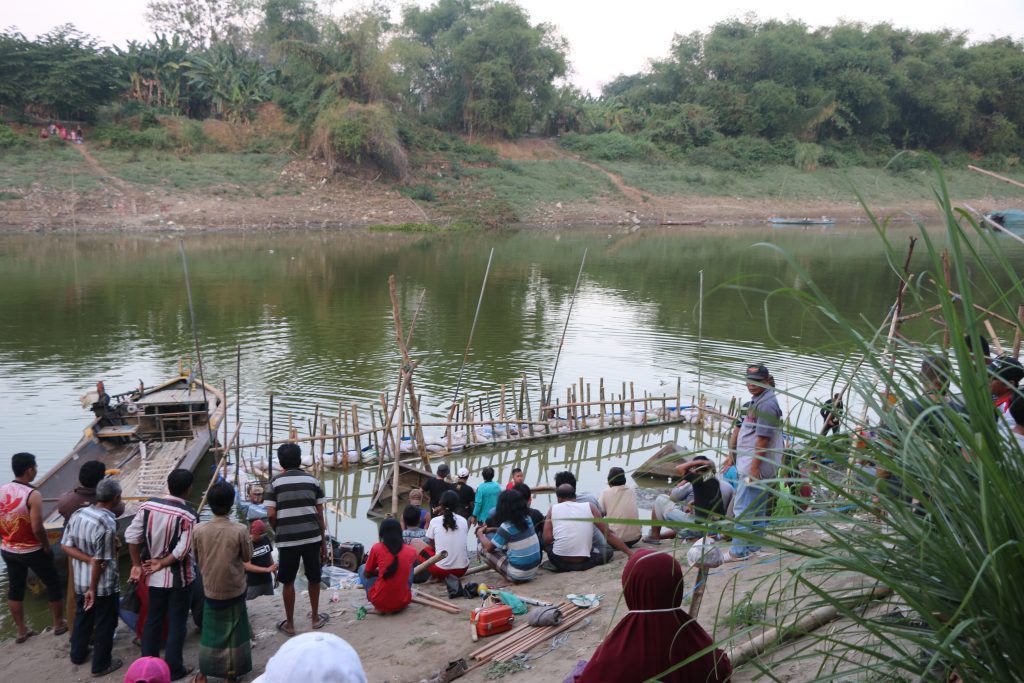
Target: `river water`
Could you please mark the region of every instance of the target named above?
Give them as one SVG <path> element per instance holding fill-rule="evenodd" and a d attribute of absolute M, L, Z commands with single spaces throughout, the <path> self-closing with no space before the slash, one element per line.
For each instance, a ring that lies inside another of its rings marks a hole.
<path fill-rule="evenodd" d="M 533 405 L 539 396 L 538 369 L 549 378 L 584 251 L 587 257 L 555 379 L 554 395 L 564 397 L 566 386 L 582 377 L 595 388 L 602 377 L 610 392 L 619 393 L 623 382 L 633 382 L 636 393 L 675 394 L 678 381 L 686 403 L 699 390 L 723 406 L 744 393 L 742 373 L 749 362 L 765 362 L 788 397 L 782 403 L 792 422 L 813 427 L 817 412 L 798 400 L 828 397 L 837 364 L 850 350 L 800 299 L 815 284 L 843 315 L 880 323 L 892 303 L 898 281 L 880 238 L 871 227 L 842 225 L 826 228 L 645 228 L 630 232 L 620 227 L 513 231 L 440 237 L 355 231 L 174 235 L 3 236 L 0 241 L 0 433 L 3 457 L 23 449 L 37 454 L 43 472 L 69 451 L 90 419 L 78 398 L 102 378 L 111 394 L 168 379 L 195 352 L 178 240 L 184 238 L 206 380 L 227 385 L 232 421 L 239 394 L 243 442 L 265 433 L 269 392 L 274 392 L 275 435 L 284 435 L 290 418 L 303 435 L 317 405 L 334 416 L 339 403 L 367 405 L 394 390 L 400 356 L 395 344 L 387 280 L 394 273 L 406 330 L 422 289 L 426 294 L 411 345 L 424 418 L 443 418 L 455 388 L 491 247 L 494 256 L 461 388 L 474 398 L 526 376 Z M 497 465 L 502 483 L 515 463 L 525 468 L 528 484 L 549 483 L 558 469 L 576 470 L 582 490 L 599 491 L 610 466 L 636 467 L 668 440 L 685 440 L 685 430 L 661 429 L 452 458 L 453 469 L 465 463 L 475 473 L 486 463 Z M 339 537 L 371 544 L 376 525 L 364 517 L 375 476 L 369 469 L 327 479 L 328 495 L 342 499 Z M 917 229 L 908 225 L 889 234 L 900 255 Z M 1018 244 L 1006 243 L 1018 266 L 1024 264 Z M 241 359 L 241 393 L 235 383 L 237 348 Z"/>

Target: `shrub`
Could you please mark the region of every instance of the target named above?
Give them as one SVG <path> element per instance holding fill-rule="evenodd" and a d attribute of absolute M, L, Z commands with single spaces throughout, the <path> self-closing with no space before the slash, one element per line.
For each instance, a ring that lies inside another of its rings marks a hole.
<path fill-rule="evenodd" d="M 615 131 L 583 135 L 585 134 L 571 133 L 560 138 L 560 144 L 568 149 L 578 152 L 589 158 L 608 161 L 639 160 L 637 161 L 651 160 L 659 156 L 657 147 L 648 140 L 643 140 Z"/>
<path fill-rule="evenodd" d="M 812 143 L 797 143 L 794 156 L 794 165 L 799 169 L 805 171 L 814 171 L 818 166 L 823 153 L 823 148 L 819 145 Z"/>
<path fill-rule="evenodd" d="M 23 147 L 28 143 L 24 136 L 19 135 L 7 125 L 0 124 L 0 149 L 13 149 Z"/>
<path fill-rule="evenodd" d="M 312 150 L 315 157 L 323 158 L 333 170 L 339 159 L 346 159 L 357 164 L 369 160 L 375 163 L 393 178 L 401 181 L 407 177 L 409 170 L 408 156 L 400 140 L 393 115 L 381 104 L 364 105 L 355 103 L 347 103 L 325 110 L 318 116 L 315 124 Z"/>

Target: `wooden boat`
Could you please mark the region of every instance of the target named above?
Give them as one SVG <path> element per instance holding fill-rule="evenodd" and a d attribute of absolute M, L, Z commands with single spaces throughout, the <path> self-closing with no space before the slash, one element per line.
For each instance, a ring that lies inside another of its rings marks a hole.
<path fill-rule="evenodd" d="M 665 219 L 660 222 L 660 226 L 698 226 L 705 225 L 708 221 L 708 219 L 681 220 Z"/>
<path fill-rule="evenodd" d="M 688 451 L 684 448 L 675 443 L 668 443 L 635 470 L 631 475 L 635 478 L 658 478 L 677 479 L 681 476 L 676 472 L 675 467 L 685 461 Z"/>
<path fill-rule="evenodd" d="M 166 491 L 166 477 L 172 469 L 182 468 L 194 471 L 216 439 L 217 428 L 224 418 L 226 406 L 222 392 L 209 384 L 203 385 L 187 376 L 179 376 L 155 387 L 143 388 L 113 397 L 110 408 L 93 410 L 97 415 L 84 431 L 84 435 L 71 452 L 35 484 L 42 495 L 44 526 L 51 544 L 59 545 L 65 522 L 55 507 L 61 495 L 78 487 L 78 472 L 83 463 L 90 460 L 101 460 L 121 483 L 127 510 L 118 520 L 119 531 L 127 526 L 141 501 Z"/>
<path fill-rule="evenodd" d="M 817 218 L 797 218 L 773 217 L 768 219 L 769 223 L 773 225 L 831 225 L 836 223 L 836 219 L 831 217 L 824 216 Z"/>
<path fill-rule="evenodd" d="M 1009 230 L 1018 231 L 1024 231 L 1024 210 L 1020 209 L 1004 209 L 1006 210 L 995 211 L 987 213 L 986 217 L 993 222 Z"/>
<path fill-rule="evenodd" d="M 407 502 L 409 491 L 414 488 L 421 488 L 426 481 L 435 476 L 431 472 L 403 463 L 399 463 L 398 491 L 399 499 Z M 391 465 L 389 464 L 377 490 L 370 504 L 370 511 L 379 513 L 390 512 L 393 493 Z"/>

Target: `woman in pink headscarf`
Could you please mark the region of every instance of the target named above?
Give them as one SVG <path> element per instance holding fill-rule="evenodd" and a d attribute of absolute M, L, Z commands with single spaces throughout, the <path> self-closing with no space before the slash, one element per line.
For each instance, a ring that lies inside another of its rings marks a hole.
<path fill-rule="evenodd" d="M 574 677 L 575 683 L 592 683 L 641 681 L 654 680 L 673 683 L 717 683 L 728 681 L 733 671 L 727 656 L 719 649 L 712 649 L 713 639 L 681 606 L 684 593 L 683 570 L 679 563 L 669 554 L 640 549 L 626 563 L 622 576 L 624 598 L 629 611 L 607 636 L 582 671 Z M 682 666 L 677 665 L 704 650 L 705 654 Z"/>

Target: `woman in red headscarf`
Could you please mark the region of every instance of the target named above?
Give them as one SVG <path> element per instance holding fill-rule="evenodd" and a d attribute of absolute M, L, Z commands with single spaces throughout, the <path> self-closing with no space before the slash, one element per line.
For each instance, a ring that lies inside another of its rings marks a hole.
<path fill-rule="evenodd" d="M 719 649 L 711 650 L 713 639 L 681 606 L 684 593 L 683 570 L 679 563 L 669 554 L 640 549 L 626 563 L 622 576 L 625 601 L 629 611 L 605 638 L 581 673 L 575 677 L 575 683 L 592 683 L 641 681 L 654 680 L 673 683 L 719 683 L 729 680 L 733 670 L 727 656 Z M 705 654 L 682 666 L 677 665 L 706 649 Z"/>

